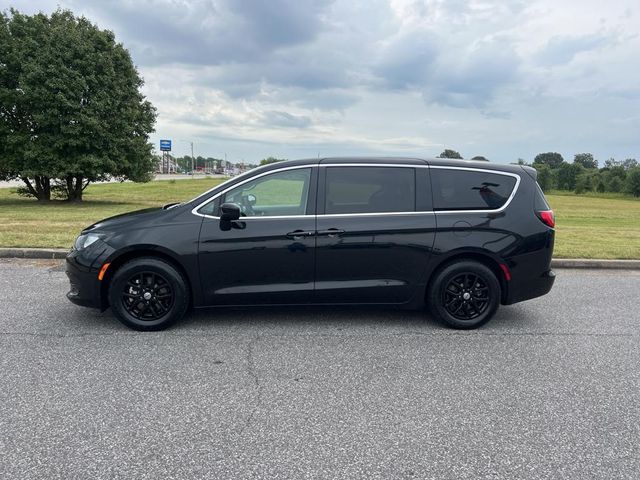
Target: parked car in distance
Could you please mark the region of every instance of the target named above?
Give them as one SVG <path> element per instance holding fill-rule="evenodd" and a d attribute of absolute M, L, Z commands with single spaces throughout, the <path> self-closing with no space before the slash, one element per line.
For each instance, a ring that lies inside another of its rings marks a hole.
<path fill-rule="evenodd" d="M 66 270 L 72 286 L 67 296 L 73 303 L 105 310 L 110 306 L 117 319 L 136 330 L 162 330 L 182 318 L 188 308 L 254 305 L 335 304 L 381 304 L 415 308 L 429 307 L 435 317 L 453 328 L 472 329 L 490 321 L 500 304 L 511 304 L 547 294 L 556 278 L 550 267 L 554 242 L 554 217 L 537 182 L 534 168 L 442 159 L 384 158 L 324 158 L 280 162 L 260 167 L 233 178 L 188 202 L 134 212 L 103 220 L 83 230 L 67 258 Z"/>

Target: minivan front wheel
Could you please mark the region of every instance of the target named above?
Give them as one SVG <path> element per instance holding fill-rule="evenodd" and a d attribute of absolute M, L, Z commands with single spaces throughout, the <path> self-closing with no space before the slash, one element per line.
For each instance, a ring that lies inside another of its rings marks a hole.
<path fill-rule="evenodd" d="M 469 329 L 476 328 L 486 323 L 493 317 L 500 303 L 500 285 L 494 273 L 486 266 L 478 262 L 467 260 L 462 260 L 448 265 L 437 273 L 430 286 L 427 298 L 431 311 L 435 317 L 447 325 L 457 329 Z"/>
<path fill-rule="evenodd" d="M 124 324 L 133 329 L 143 331 L 153 331 L 162 330 L 167 328 L 183 317 L 188 306 L 189 291 L 186 281 L 178 270 L 172 265 L 162 260 L 155 258 L 146 257 L 135 259 L 121 266 L 114 275 L 109 288 L 109 301 L 115 316 Z"/>

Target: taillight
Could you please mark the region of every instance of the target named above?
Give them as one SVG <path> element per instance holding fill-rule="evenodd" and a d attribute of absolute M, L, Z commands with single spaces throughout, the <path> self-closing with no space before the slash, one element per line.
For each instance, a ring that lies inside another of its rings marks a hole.
<path fill-rule="evenodd" d="M 542 222 L 551 228 L 555 228 L 555 219 L 554 214 L 552 210 L 543 210 L 545 211 L 540 211 L 536 212 L 537 216 L 539 217 Z"/>

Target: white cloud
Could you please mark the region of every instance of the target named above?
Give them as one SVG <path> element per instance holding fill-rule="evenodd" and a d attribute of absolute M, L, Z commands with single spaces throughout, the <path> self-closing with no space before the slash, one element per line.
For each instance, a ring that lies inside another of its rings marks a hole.
<path fill-rule="evenodd" d="M 196 142 L 197 153 L 249 160 L 270 156 L 290 157 L 366 153 L 433 156 L 445 148 L 455 148 L 467 156 L 484 155 L 495 161 L 512 161 L 519 157 L 532 158 L 538 151 L 558 150 L 568 157 L 578 151 L 592 151 L 598 158 L 640 156 L 640 117 L 640 56 L 640 8 L 635 0 L 597 1 L 503 0 L 276 0 L 269 2 L 254 0 L 112 0 L 39 0 L 17 3 L 0 0 L 2 9 L 12 6 L 25 11 L 52 11 L 58 5 L 89 17 L 103 28 L 111 28 L 130 51 L 146 81 L 145 92 L 160 111 L 154 142 L 161 137 L 174 138 L 179 155 L 187 151 L 189 140 Z"/>

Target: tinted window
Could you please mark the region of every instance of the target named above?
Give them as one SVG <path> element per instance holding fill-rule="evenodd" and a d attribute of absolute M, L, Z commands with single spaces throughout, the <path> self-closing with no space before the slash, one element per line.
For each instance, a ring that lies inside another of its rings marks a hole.
<path fill-rule="evenodd" d="M 511 194 L 516 182 L 514 177 L 505 175 L 476 171 L 431 168 L 434 210 L 484 210 L 497 209 L 503 206 Z"/>
<path fill-rule="evenodd" d="M 208 203 L 202 207 L 200 208 L 199 213 L 213 216 L 217 215 L 218 208 L 220 204 L 220 198 L 216 198 L 215 200 Z"/>
<path fill-rule="evenodd" d="M 306 214 L 308 194 L 311 172 L 310 168 L 283 171 L 266 175 L 247 182 L 231 190 L 225 194 L 224 202 L 239 204 L 243 216 L 267 216 L 302 215 Z"/>
<path fill-rule="evenodd" d="M 534 211 L 545 211 L 551 209 L 547 202 L 542 190 L 536 182 L 536 191 L 534 199 Z"/>
<path fill-rule="evenodd" d="M 327 167 L 326 175 L 325 214 L 393 212 L 406 212 L 415 210 L 415 173 L 413 168 L 397 167 Z"/>

